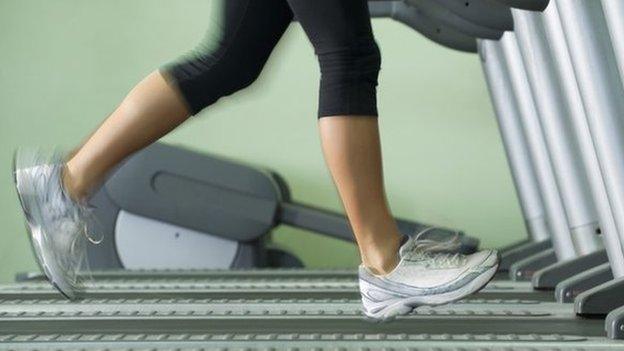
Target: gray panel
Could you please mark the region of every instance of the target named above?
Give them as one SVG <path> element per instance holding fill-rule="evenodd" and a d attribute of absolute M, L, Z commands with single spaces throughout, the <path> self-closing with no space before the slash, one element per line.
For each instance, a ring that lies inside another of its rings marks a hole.
<path fill-rule="evenodd" d="M 513 249 L 501 254 L 501 263 L 499 266 L 499 270 L 504 271 L 509 271 L 510 267 L 517 262 L 539 253 L 543 252 L 547 250 L 552 249 L 552 243 L 549 241 L 543 241 L 539 242 L 531 242 L 521 246 Z"/>
<path fill-rule="evenodd" d="M 438 23 L 443 23 L 456 30 L 467 35 L 478 38 L 496 40 L 501 38 L 503 31 L 494 29 L 477 23 L 472 22 L 450 10 L 437 0 L 411 0 L 410 4 L 420 9 L 424 15 Z"/>
<path fill-rule="evenodd" d="M 503 31 L 514 30 L 512 17 L 508 7 L 494 0 L 436 0 L 442 5 L 462 17 L 474 23 L 487 27 Z M 418 0 L 405 0 L 409 3 L 413 3 Z"/>
<path fill-rule="evenodd" d="M 606 326 L 607 334 L 610 339 L 617 339 L 621 340 L 624 339 L 624 305 L 608 314 L 605 322 Z"/>
<path fill-rule="evenodd" d="M 555 297 L 558 302 L 565 303 L 569 303 L 574 302 L 574 299 L 581 293 L 613 279 L 613 275 L 610 267 L 608 263 L 607 263 L 577 274 L 557 284 L 555 291 Z"/>
<path fill-rule="evenodd" d="M 399 22 L 404 24 L 418 32 L 429 39 L 439 44 L 452 49 L 467 52 L 477 53 L 475 38 L 462 33 L 452 28 L 441 23 L 438 23 L 427 17 L 420 10 L 401 1 L 391 1 L 389 2 L 373 2 L 369 4 L 372 17 L 390 17 Z"/>
<path fill-rule="evenodd" d="M 508 6 L 514 7 L 516 8 L 534 11 L 543 11 L 548 5 L 550 0 L 499 0 L 497 1 Z"/>
<path fill-rule="evenodd" d="M 539 270 L 533 275 L 532 280 L 533 287 L 537 289 L 548 289 L 553 290 L 562 281 L 579 273 L 608 262 L 607 254 L 605 250 L 601 250 L 593 253 L 577 257 L 571 260 L 556 263 L 552 265 Z"/>
<path fill-rule="evenodd" d="M 116 250 L 124 267 L 131 269 L 227 269 L 231 266 L 238 250 L 238 241 L 226 239 L 220 236 L 216 236 L 144 217 L 132 214 L 122 210 L 119 214 L 115 232 Z"/>
<path fill-rule="evenodd" d="M 516 281 L 530 281 L 535 272 L 543 268 L 551 265 L 558 261 L 554 249 L 549 249 L 531 256 L 530 256 L 513 264 L 510 268 L 509 273 L 510 278 Z"/>
<path fill-rule="evenodd" d="M 108 181 L 105 186 L 110 197 L 118 206 L 130 212 L 182 226 L 192 229 L 243 241 L 248 241 L 265 234 L 275 225 L 274 218 L 280 194 L 272 176 L 263 170 L 212 156 L 157 143 L 139 152 L 124 163 Z"/>
<path fill-rule="evenodd" d="M 602 284 L 586 291 L 578 295 L 574 303 L 575 312 L 580 315 L 594 316 L 597 315 L 606 315 L 615 309 L 624 305 L 624 278 L 618 278 Z"/>

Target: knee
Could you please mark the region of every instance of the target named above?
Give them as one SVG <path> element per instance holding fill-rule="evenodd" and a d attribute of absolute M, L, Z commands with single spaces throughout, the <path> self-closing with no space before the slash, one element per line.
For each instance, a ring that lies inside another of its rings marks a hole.
<path fill-rule="evenodd" d="M 166 66 L 165 70 L 175 83 L 182 94 L 188 105 L 194 114 L 213 104 L 221 98 L 230 95 L 247 87 L 257 80 L 263 67 L 263 61 L 254 61 L 248 58 L 235 57 L 224 50 L 217 49 L 211 51 L 197 49 L 184 58 Z"/>
<path fill-rule="evenodd" d="M 381 58 L 380 51 L 375 41 L 371 38 L 350 46 L 318 53 L 321 75 L 321 83 L 319 117 L 334 115 L 377 115 L 376 102 L 376 90 L 381 64 Z"/>
<path fill-rule="evenodd" d="M 362 41 L 354 45 L 349 46 L 336 49 L 329 49 L 324 53 L 319 53 L 319 62 L 323 79 L 347 83 L 352 82 L 356 83 L 360 80 L 365 80 L 376 84 L 381 62 L 381 57 L 379 49 L 375 41 L 371 39 Z"/>

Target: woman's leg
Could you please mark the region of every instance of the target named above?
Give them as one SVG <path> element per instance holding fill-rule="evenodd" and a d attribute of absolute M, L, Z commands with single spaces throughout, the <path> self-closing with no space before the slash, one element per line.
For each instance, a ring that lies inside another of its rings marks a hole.
<path fill-rule="evenodd" d="M 16 186 L 28 224 L 35 254 L 49 281 L 68 298 L 75 299 L 81 290 L 80 271 L 86 256 L 86 239 L 96 242 L 85 232 L 86 212 L 83 205 L 88 196 L 104 179 L 109 171 L 126 157 L 155 141 L 185 121 L 191 115 L 214 103 L 220 98 L 247 87 L 257 78 L 272 50 L 292 20 L 292 13 L 286 1 L 230 0 L 213 0 L 215 19 L 205 42 L 181 60 L 153 73 L 135 87 L 110 117 L 66 160 L 56 153 L 17 151 L 14 160 Z"/>
<path fill-rule="evenodd" d="M 387 205 L 383 182 L 381 154 L 377 121 L 376 96 L 377 77 L 380 66 L 380 55 L 373 36 L 367 4 L 365 0 L 347 0 L 343 1 L 327 0 L 308 1 L 304 0 L 288 0 L 294 12 L 301 23 L 314 47 L 320 63 L 321 77 L 319 104 L 319 125 L 324 154 L 357 240 L 363 264 L 378 274 L 389 273 L 398 263 L 397 255 L 402 237 Z"/>
<path fill-rule="evenodd" d="M 320 134 L 325 158 L 343 202 L 358 243 L 363 264 L 378 274 L 389 273 L 398 263 L 398 251 L 402 237 L 399 232 L 389 209 L 384 191 L 381 154 L 377 118 L 358 116 L 335 116 L 319 119 Z"/>
<path fill-rule="evenodd" d="M 126 157 L 158 140 L 188 119 L 190 115 L 195 114 L 224 96 L 229 95 L 248 86 L 258 77 L 272 50 L 292 20 L 292 12 L 285 1 L 262 2 L 251 0 L 213 0 L 210 27 L 204 41 L 193 51 L 181 59 L 148 76 L 133 89 L 120 105 L 70 158 L 67 162 L 64 174 L 64 184 L 71 197 L 82 200 L 101 183 L 109 172 Z"/>
<path fill-rule="evenodd" d="M 125 158 L 140 149 L 154 142 L 187 120 L 190 114 L 184 102 L 179 95 L 165 80 L 159 72 L 154 72 L 141 81 L 127 96 L 120 105 L 99 127 L 73 155 L 67 162 L 64 174 L 64 183 L 69 195 L 75 199 L 83 199 L 87 197 L 90 191 L 103 181 L 109 171 Z"/>
<path fill-rule="evenodd" d="M 421 239 L 416 234 L 401 245 L 401 237 L 388 208 L 383 186 L 381 152 L 377 122 L 376 93 L 377 77 L 380 66 L 380 55 L 373 37 L 366 0 L 288 0 L 313 45 L 321 66 L 321 80 L 319 110 L 319 124 L 324 153 L 357 239 L 363 262 L 359 270 L 359 285 L 365 314 L 372 318 L 383 319 L 410 312 L 415 306 L 447 303 L 464 297 L 480 289 L 494 276 L 498 263 L 496 252 L 485 251 L 469 256 L 446 254 L 438 251 L 452 245 Z"/>

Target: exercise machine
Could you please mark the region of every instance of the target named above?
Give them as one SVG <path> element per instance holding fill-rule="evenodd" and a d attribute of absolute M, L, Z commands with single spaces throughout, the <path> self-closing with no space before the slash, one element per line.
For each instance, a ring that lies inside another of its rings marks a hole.
<path fill-rule="evenodd" d="M 591 179 L 593 173 L 586 170 L 586 181 L 591 190 L 591 199 L 598 210 L 602 206 L 609 211 L 596 210 L 610 269 L 616 279 L 577 296 L 575 304 L 540 303 L 535 301 L 488 301 L 470 300 L 453 305 L 419 309 L 416 314 L 402 317 L 394 323 L 374 324 L 363 321 L 358 300 L 334 300 L 329 290 L 343 285 L 348 272 L 340 271 L 332 278 L 321 272 L 311 272 L 303 277 L 317 277 L 317 281 L 304 282 L 300 274 L 288 269 L 271 277 L 264 271 L 212 272 L 213 276 L 205 279 L 236 295 L 219 297 L 199 295 L 206 292 L 187 276 L 159 278 L 155 276 L 137 282 L 137 292 L 126 291 L 124 295 L 102 295 L 77 303 L 44 297 L 33 292 L 52 289 L 40 282 L 23 283 L 10 287 L 0 287 L 0 340 L 15 348 L 70 348 L 93 349 L 113 340 L 119 348 L 240 347 L 295 348 L 318 347 L 371 348 L 381 344 L 385 347 L 472 349 L 496 348 L 541 350 L 559 348 L 594 350 L 622 349 L 622 342 L 604 338 L 605 326 L 611 338 L 621 338 L 622 305 L 621 283 L 623 235 L 617 230 L 616 207 L 620 194 L 604 173 L 618 174 L 617 164 L 605 162 L 604 156 L 621 151 L 611 143 L 620 139 L 597 142 L 597 133 L 610 131 L 599 124 L 619 115 L 606 113 L 591 120 L 589 114 L 597 108 L 618 110 L 616 98 L 623 96 L 620 74 L 605 74 L 615 66 L 608 38 L 601 7 L 584 1 L 564 0 L 550 3 L 543 14 L 530 14 L 536 18 L 522 19 L 525 14 L 514 11 L 517 37 L 506 34 L 499 39 L 480 39 L 478 45 L 490 87 L 509 87 L 509 116 L 524 117 L 529 112 L 536 115 L 529 120 L 543 128 L 541 136 L 546 134 L 535 94 L 545 87 L 560 90 L 562 104 L 570 103 L 567 96 L 571 91 L 542 82 L 534 82 L 534 74 L 510 73 L 510 70 L 531 65 L 533 61 L 525 59 L 526 39 L 534 46 L 541 42 L 532 36 L 519 39 L 522 30 L 541 30 L 532 26 L 518 26 L 518 22 L 546 26 L 547 19 L 557 20 L 568 51 L 557 51 L 551 44 L 549 54 L 562 59 L 566 53 L 577 82 L 576 89 L 587 112 L 586 121 L 588 133 L 569 133 L 566 138 L 577 138 L 580 150 L 584 138 L 591 138 L 602 181 Z M 600 246 L 588 253 L 582 253 L 575 245 L 580 240 L 591 239 L 595 233 L 571 228 L 564 195 L 555 193 L 558 200 L 546 214 L 549 228 L 553 225 L 550 217 L 563 213 L 565 217 L 559 219 L 561 238 L 551 239 L 558 264 L 569 263 L 600 251 Z M 280 289 L 309 293 L 310 298 L 300 294 L 285 300 L 276 300 L 274 294 Z M 552 161 L 547 174 L 561 192 L 557 168 L 565 164 Z M 533 148 L 552 158 L 553 151 L 546 141 L 534 142 Z M 268 291 L 267 301 L 242 295 L 255 289 Z M 610 313 L 606 320 L 576 317 L 593 309 L 594 314 Z M 577 150 L 583 158 L 583 167 L 587 168 L 591 160 L 589 151 Z M 613 89 L 608 97 L 595 93 L 606 87 Z M 598 186 L 604 187 L 607 198 L 601 200 Z M 586 74 L 600 63 L 602 72 Z M 527 121 L 519 120 L 520 130 L 525 130 Z M 124 285 L 110 279 L 109 287 Z M 604 104 L 596 107 L 590 99 L 597 99 Z M 350 290 L 356 292 L 355 281 L 351 282 Z M 568 121 L 574 128 L 582 124 Z M 187 273 L 197 277 L 200 271 Z M 202 287 L 211 289 L 207 281 Z M 520 105 L 520 101 L 534 105 Z"/>
<path fill-rule="evenodd" d="M 513 20 L 509 9 L 492 1 L 483 2 L 477 1 L 462 2 L 452 1 L 438 2 L 412 1 L 410 2 L 395 1 L 391 2 L 371 2 L 371 13 L 376 16 L 390 17 L 415 29 L 434 41 L 453 49 L 468 52 L 477 52 L 477 38 L 500 42 L 504 32 L 513 29 Z M 514 263 L 533 255 L 546 253 L 547 263 L 552 263 L 556 260 L 550 237 L 552 232 L 547 223 L 545 207 L 540 190 L 533 160 L 529 154 L 529 147 L 518 119 L 513 117 L 518 113 L 515 102 L 510 104 L 509 99 L 515 100 L 500 84 L 500 78 L 508 79 L 508 76 L 496 76 L 489 85 L 496 84 L 495 89 L 490 89 L 493 103 L 496 110 L 502 137 L 526 225 L 530 238 L 527 242 L 518 243 L 501 251 L 502 260 L 500 270 L 506 274 Z M 439 8 L 446 4 L 445 11 Z M 521 276 L 529 276 L 527 272 Z M 409 3 L 417 5 L 412 7 Z M 429 8 L 422 7 L 427 4 Z M 425 15 L 432 16 L 428 19 Z M 509 114 L 513 114 L 510 119 Z"/>
<path fill-rule="evenodd" d="M 440 5 L 435 2 L 418 1 L 419 8 L 411 7 L 401 2 L 396 2 L 376 3 L 371 8 L 372 15 L 381 16 L 390 16 L 403 22 L 410 25 L 416 22 L 417 29 L 429 34 L 432 38 L 441 42 L 449 43 L 463 50 L 470 46 L 463 43 L 475 42 L 474 37 L 470 37 L 470 35 L 476 36 L 484 34 L 490 40 L 500 39 L 503 35 L 500 31 L 496 35 L 496 30 L 483 27 L 479 25 L 473 24 L 467 20 L 454 13 L 449 14 L 450 10 L 443 11 Z M 523 151 L 522 137 L 523 131 L 520 125 L 518 114 L 512 115 L 504 111 L 498 111 L 499 119 L 499 123 L 504 136 L 504 140 L 507 140 L 508 149 L 514 152 L 507 152 L 511 155 L 526 155 Z M 542 172 L 547 179 L 549 175 L 551 183 L 542 184 L 542 188 L 547 192 L 552 192 L 551 197 L 556 200 L 550 200 L 556 205 L 550 206 L 556 209 L 551 213 L 561 214 L 561 206 L 557 207 L 560 201 L 556 201 L 559 195 L 554 191 L 548 185 L 555 181 L 551 167 L 549 165 L 543 138 L 536 137 L 542 134 L 539 132 L 533 139 L 532 143 L 537 146 L 533 147 L 534 158 L 538 160 L 538 165 L 543 169 Z M 495 106 L 513 107 L 518 108 L 515 102 L 516 97 L 512 96 L 502 96 L 493 94 L 512 91 L 510 82 L 507 86 L 494 86 L 499 83 L 493 79 L 500 77 L 506 78 L 509 73 L 495 71 L 492 67 L 489 71 L 486 69 L 486 74 L 493 83 L 491 84 L 493 97 L 493 101 L 503 101 L 504 103 L 495 104 Z M 529 194 L 534 199 L 532 204 L 529 200 L 529 205 L 523 206 L 523 208 L 531 209 L 540 207 L 539 194 L 536 189 L 535 182 L 525 185 L 522 194 Z M 507 16 L 501 12 L 500 7 L 494 7 L 496 13 L 490 13 L 481 8 L 478 13 L 478 17 L 470 18 L 474 21 L 479 21 L 483 18 L 490 19 L 500 17 L 511 19 L 511 13 Z M 526 80 L 518 79 L 518 74 L 515 75 L 516 80 L 523 84 L 515 83 L 521 87 L 515 90 L 520 92 L 516 94 L 521 99 L 527 100 L 527 105 L 533 105 Z M 558 254 L 565 258 L 574 255 L 575 253 L 569 244 L 556 246 Z M 530 170 L 532 164 L 530 159 L 526 157 L 520 157 L 518 162 L 521 166 L 514 167 L 520 172 Z M 536 110 L 525 107 L 523 112 L 533 118 L 533 124 L 528 128 L 536 128 Z M 493 65 L 497 65 L 496 56 L 490 53 L 484 60 L 486 68 Z M 571 244 L 572 240 L 566 230 L 558 230 L 559 236 L 564 238 L 559 241 Z M 513 61 L 513 51 L 509 60 L 519 67 L 523 67 L 523 63 L 517 60 L 520 55 L 516 55 L 516 60 L 517 61 Z M 532 180 L 531 173 L 523 173 L 529 176 L 519 177 L 521 180 L 525 179 Z M 520 286 L 522 293 L 526 292 L 528 286 Z M 554 257 L 554 253 L 547 252 L 546 258 Z M 551 261 L 545 261 L 541 259 L 539 264 L 552 263 Z M 511 286 L 501 286 L 502 289 L 509 289 Z M 550 283 L 553 285 L 548 288 L 554 289 L 556 283 Z M 432 25 L 427 22 L 427 18 L 430 22 L 438 21 Z M 517 181 L 521 190 L 523 183 Z M 505 25 L 504 28 L 512 28 L 512 25 Z M 421 26 L 431 31 L 421 30 Z M 563 216 L 560 216 L 560 222 L 564 221 Z M 448 26 L 442 28 L 441 24 Z M 156 171 L 149 171 L 152 173 L 156 174 Z M 496 23 L 502 23 L 505 21 L 499 21 Z M 502 67 L 503 71 L 508 67 Z M 126 191 L 122 191 L 119 193 L 126 193 Z M 461 46 L 456 44 L 461 42 Z M 516 151 L 520 147 L 520 152 Z M 176 158 L 181 158 L 179 154 Z M 511 156 L 509 160 L 514 160 Z M 559 279 L 566 278 L 560 276 Z M 542 285 L 538 288 L 544 288 Z M 428 19 L 425 15 L 429 15 Z M 523 165 L 527 167 L 520 167 Z"/>
<path fill-rule="evenodd" d="M 467 15 L 461 12 L 457 14 L 451 12 L 452 7 L 446 8 L 435 2 L 419 1 L 416 8 L 401 2 L 377 2 L 370 7 L 374 16 L 388 16 L 399 20 L 417 29 L 437 41 L 461 50 L 469 51 L 471 41 L 476 44 L 475 36 L 483 35 L 491 42 L 501 47 L 499 55 L 508 55 L 503 60 L 511 64 L 497 63 L 505 67 L 497 67 L 496 48 L 482 53 L 486 75 L 489 79 L 492 96 L 499 118 L 499 123 L 508 152 L 513 175 L 517 175 L 516 182 L 525 212 L 542 209 L 541 196 L 548 198 L 551 207 L 550 216 L 556 219 L 549 222 L 562 225 L 554 227 L 557 239 L 555 248 L 539 254 L 537 258 L 530 257 L 520 262 L 525 269 L 516 271 L 526 273 L 527 267 L 532 268 L 546 266 L 554 262 L 558 257 L 560 261 L 565 261 L 576 255 L 573 245 L 584 248 L 594 239 L 594 232 L 581 231 L 581 235 L 570 236 L 562 201 L 556 185 L 555 173 L 550 161 L 539 119 L 539 115 L 532 97 L 528 78 L 523 76 L 524 66 L 518 45 L 511 33 L 502 34 L 502 32 L 474 23 L 484 18 L 490 20 L 500 17 L 511 20 L 511 12 L 508 17 L 500 11 L 500 7 L 493 7 L 495 12 L 488 12 L 482 8 L 468 20 L 459 15 Z M 193 188 L 187 197 L 194 197 L 190 194 L 201 193 L 193 184 L 184 184 L 192 177 L 205 177 L 202 173 L 193 169 L 185 169 L 183 164 L 208 165 L 207 169 L 226 169 L 218 178 L 226 174 L 233 174 L 232 165 L 225 166 L 214 160 L 200 160 L 198 154 L 189 159 L 185 159 L 192 156 L 173 150 L 167 150 L 165 146 L 154 146 L 155 151 L 148 150 L 148 156 L 138 160 L 133 159 L 120 170 L 121 175 L 112 179 L 112 184 L 107 189 L 109 193 L 118 194 L 115 199 L 104 203 L 118 203 L 120 207 L 124 207 L 124 211 L 115 209 L 109 222 L 125 224 L 126 211 L 143 211 L 148 217 L 174 221 L 192 226 L 193 218 L 199 218 L 203 216 L 192 211 L 204 210 L 200 203 L 214 204 L 210 199 L 224 198 L 217 188 L 218 195 L 210 195 L 193 204 L 185 201 L 186 195 L 177 195 L 182 199 L 172 200 L 163 195 L 168 191 L 155 191 L 160 198 L 153 196 L 146 201 L 140 197 L 135 197 L 135 202 L 123 200 L 123 196 L 135 196 L 133 194 L 150 194 L 151 189 L 144 184 L 154 183 L 154 189 L 160 183 L 151 179 L 152 175 L 169 175 L 165 169 L 171 164 L 177 172 L 183 173 L 175 186 Z M 226 232 L 231 236 L 253 233 L 248 226 L 241 230 L 241 225 L 257 224 L 257 217 L 247 221 L 246 215 L 253 217 L 249 208 L 244 210 L 245 214 L 236 214 L 231 221 L 222 215 L 224 210 L 232 209 L 237 210 L 241 208 L 235 201 L 250 202 L 239 196 L 231 201 L 235 205 L 227 204 L 216 210 L 217 219 L 211 219 L 210 224 L 215 232 Z M 103 231 L 105 232 L 126 233 L 125 237 L 138 240 L 127 245 L 119 244 L 124 241 L 117 238 L 108 242 L 117 243 L 117 250 L 100 250 L 109 253 L 124 252 L 123 247 L 134 257 L 138 257 L 135 247 L 149 239 L 136 234 L 141 232 L 141 225 L 131 230 L 122 231 L 118 228 Z M 565 269 L 557 267 L 556 272 L 556 279 L 545 280 L 545 276 L 551 277 L 555 275 L 541 275 L 536 287 L 540 289 L 554 289 L 557 283 L 583 268 L 578 265 L 574 266 L 565 265 Z M 528 224 L 535 223 L 539 225 L 528 225 L 529 229 L 540 228 L 539 233 L 544 233 L 543 216 L 526 215 Z M 599 252 L 590 254 L 582 258 L 585 262 L 604 262 L 605 253 Z M 166 214 L 181 203 L 188 209 L 183 212 L 191 217 L 185 218 L 176 214 Z M 536 185 L 535 176 L 531 171 L 534 163 L 541 173 L 541 188 Z M 145 248 L 143 265 L 152 260 L 152 249 L 156 244 Z M 258 233 L 265 233 L 271 224 L 271 216 L 264 221 Z M 570 193 L 583 188 L 583 184 L 571 182 L 572 184 L 566 192 Z M 568 174 L 567 167 L 578 173 L 578 167 L 570 166 L 562 161 L 563 174 Z M 340 218 L 343 231 L 332 231 L 339 234 L 349 232 L 345 220 Z M 528 147 L 524 145 L 524 133 L 533 135 Z M 230 177 L 225 177 L 231 182 L 219 186 L 227 191 L 233 188 Z M 182 236 L 177 230 L 174 232 L 170 231 L 164 236 L 177 238 Z M 252 170 L 239 168 L 237 172 L 244 178 Z M 244 184 L 253 184 L 259 189 L 264 189 L 256 184 L 262 184 L 262 180 L 248 181 Z M 208 183 L 212 186 L 220 181 L 206 177 L 204 183 Z M 253 253 L 235 256 L 251 260 L 255 257 Z M 512 25 L 505 25 L 506 21 L 497 21 L 502 28 L 512 28 Z M 128 268 L 145 268 L 145 266 L 126 264 Z M 249 237 L 237 237 L 242 242 L 250 242 Z M 160 245 L 164 248 L 162 254 L 167 256 L 168 245 Z M 590 212 L 588 205 L 576 212 Z M 105 213 L 106 206 L 98 205 L 100 213 Z M 169 194 L 184 194 L 184 191 L 170 191 Z M 166 268 L 171 268 L 171 262 L 161 263 Z M 224 226 L 214 230 L 213 222 Z M 104 257 L 104 262 L 114 262 L 110 257 Z M 582 193 L 576 199 L 585 199 L 587 195 Z M 151 239 L 158 230 L 154 230 L 149 233 Z M 329 232 L 326 228 L 317 227 L 322 232 Z M 527 286 L 519 286 L 522 292 L 526 291 Z M 589 226 L 593 231 L 594 221 L 590 221 Z M 269 187 L 272 182 L 262 178 Z M 161 166 L 153 167 L 153 160 Z M 214 190 L 207 188 L 201 191 L 209 192 Z M 146 202 L 151 208 L 142 208 Z M 190 245 L 199 248 L 206 247 L 201 245 Z M 281 190 L 281 194 L 288 194 L 288 191 Z M 203 227 L 204 232 L 212 231 Z M 103 265 L 91 264 L 98 268 Z M 574 209 L 574 204 L 569 204 L 570 208 Z M 301 206 L 293 212 L 305 208 Z M 508 94 L 513 91 L 514 97 Z M 191 259 L 196 255 L 188 255 Z M 478 1 L 471 4 L 479 5 Z M 587 263 L 588 268 L 594 267 Z M 522 104 L 515 102 L 523 100 Z M 278 207 L 272 204 L 268 207 Z M 207 206 L 207 211 L 213 210 Z M 587 225 L 579 228 L 586 229 Z M 124 176 L 125 169 L 129 169 Z M 271 195 L 277 199 L 278 195 Z M 151 211 L 154 207 L 158 211 Z M 258 170 L 255 174 L 262 173 Z M 532 159 L 526 156 L 531 155 Z M 148 179 L 138 179 L 143 177 Z M 222 252 L 226 250 L 216 250 Z"/>
<path fill-rule="evenodd" d="M 92 236 L 103 239 L 99 245 L 89 245 L 88 262 L 91 269 L 208 269 L 271 267 L 301 267 L 300 261 L 291 254 L 268 246 L 268 234 L 279 225 L 287 225 L 316 232 L 346 241 L 353 241 L 354 237 L 345 216 L 338 213 L 293 201 L 286 181 L 276 173 L 223 158 L 157 142 L 132 156 L 120 166 L 90 202 L 93 209 Z M 435 228 L 424 235 L 437 240 L 449 240 L 457 235 L 460 239 L 459 251 L 475 252 L 478 241 L 455 231 Z M 402 219 L 397 219 L 398 228 L 407 235 L 421 232 L 430 226 Z"/>

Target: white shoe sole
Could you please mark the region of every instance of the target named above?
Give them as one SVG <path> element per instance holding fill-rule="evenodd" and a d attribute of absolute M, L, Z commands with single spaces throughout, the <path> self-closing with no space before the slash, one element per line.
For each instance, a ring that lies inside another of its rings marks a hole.
<path fill-rule="evenodd" d="M 390 320 L 398 316 L 409 314 L 416 308 L 420 306 L 434 306 L 448 304 L 462 299 L 479 291 L 493 279 L 498 269 L 498 264 L 485 271 L 469 283 L 456 290 L 436 295 L 416 296 L 398 299 L 392 299 L 387 301 L 385 306 L 372 313 L 364 310 L 364 315 L 374 321 L 385 321 Z"/>
<path fill-rule="evenodd" d="M 77 289 L 64 279 L 62 274 L 55 273 L 59 271 L 55 261 L 46 255 L 45 238 L 50 234 L 44 232 L 42 215 L 41 217 L 42 210 L 37 201 L 33 199 L 29 199 L 28 189 L 34 187 L 30 184 L 30 179 L 17 170 L 26 169 L 32 167 L 37 166 L 34 154 L 19 151 L 15 153 L 13 161 L 13 170 L 14 182 L 22 209 L 25 216 L 25 220 L 33 252 L 41 269 L 51 284 L 65 297 L 70 300 L 74 300 L 78 298 L 77 293 Z"/>

